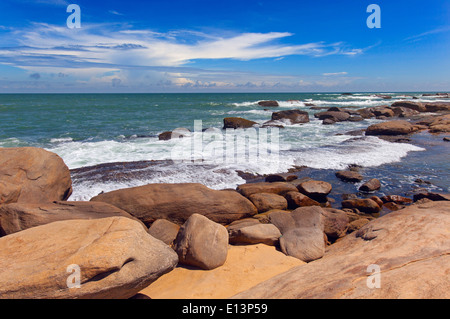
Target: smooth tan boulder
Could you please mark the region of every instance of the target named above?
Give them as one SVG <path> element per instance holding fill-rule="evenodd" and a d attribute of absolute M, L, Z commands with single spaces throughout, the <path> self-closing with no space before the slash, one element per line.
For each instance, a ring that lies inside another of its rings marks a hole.
<path fill-rule="evenodd" d="M 283 196 L 287 193 L 293 191 L 298 192 L 296 186 L 290 183 L 282 182 L 260 182 L 258 183 L 249 183 L 240 185 L 237 187 L 237 191 L 244 196 L 248 198 L 250 195 L 258 193 L 271 193 Z"/>
<path fill-rule="evenodd" d="M 324 257 L 312 263 L 291 269 L 233 297 L 237 299 L 268 299 L 272 298 L 285 299 L 291 298 L 300 299 L 314 298 L 319 299 L 345 298 L 352 299 L 450 299 L 450 276 L 450 237 L 448 225 L 450 225 L 450 202 L 430 202 L 425 204 L 411 206 L 376 219 L 368 223 L 359 230 L 348 235 L 329 247 Z M 376 274 L 372 270 L 371 265 L 378 265 L 380 270 L 380 289 L 373 286 Z"/>
<path fill-rule="evenodd" d="M 278 209 L 283 210 L 287 209 L 288 204 L 286 199 L 280 195 L 268 193 L 256 193 L 258 194 L 253 194 L 248 197 L 250 201 L 254 204 L 258 211 L 258 213 L 263 213 L 273 209 Z"/>
<path fill-rule="evenodd" d="M 174 243 L 174 249 L 177 253 L 181 264 L 197 267 L 201 269 L 208 270 L 219 267 L 225 263 L 227 256 L 229 238 L 227 229 L 223 226 L 210 220 L 203 215 L 193 214 L 180 229 Z"/>
<path fill-rule="evenodd" d="M 0 236 L 8 235 L 14 233 L 30 228 L 47 224 L 57 221 L 79 219 L 94 219 L 120 216 L 138 220 L 126 212 L 114 206 L 105 203 L 97 202 L 70 202 L 60 201 L 62 202 L 44 203 L 39 204 L 35 203 L 15 203 L 0 206 Z M 144 228 L 146 226 L 141 223 Z"/>
<path fill-rule="evenodd" d="M 135 295 L 162 275 L 170 271 L 177 265 L 178 259 L 176 253 L 168 246 L 149 235 L 139 222 L 126 217 L 112 217 L 92 220 L 74 220 L 60 221 L 32 228 L 0 238 L 0 298 L 13 299 L 126 299 Z M 75 288 L 77 271 L 73 265 L 79 266 L 80 288 Z"/>
<path fill-rule="evenodd" d="M 298 191 L 314 200 L 318 201 L 319 202 L 326 202 L 327 200 L 326 196 L 330 193 L 332 189 L 332 185 L 329 183 L 323 181 L 319 181 L 311 180 L 302 183 L 297 186 Z"/>
<path fill-rule="evenodd" d="M 288 203 L 288 207 L 291 209 L 295 209 L 299 207 L 312 206 L 320 206 L 320 203 L 299 192 L 288 192 L 285 196 L 286 199 Z"/>
<path fill-rule="evenodd" d="M 166 219 L 180 225 L 184 223 L 191 215 L 195 213 L 203 215 L 211 220 L 225 225 L 230 223 L 235 220 L 253 216 L 258 212 L 255 206 L 247 199 L 235 191 L 223 191 L 213 190 L 201 184 L 189 183 L 183 184 L 151 184 L 143 186 L 119 190 L 99 195 L 90 200 L 109 203 L 129 213 L 142 221 L 148 226 L 158 219 Z"/>
<path fill-rule="evenodd" d="M 394 120 L 396 121 L 391 121 L 374 124 L 369 126 L 366 130 L 366 135 L 372 135 L 376 136 L 381 135 L 406 135 L 414 132 L 414 126 L 410 122 L 402 120 Z"/>
<path fill-rule="evenodd" d="M 260 243 L 273 246 L 278 245 L 281 234 L 278 228 L 272 224 L 262 224 L 258 222 L 257 224 L 242 224 L 228 229 L 229 235 L 229 240 L 230 244 L 251 245 Z"/>
<path fill-rule="evenodd" d="M 353 209 L 355 208 L 362 212 L 369 214 L 378 213 L 381 209 L 379 205 L 372 199 L 367 198 L 363 199 L 354 199 L 346 200 L 342 201 L 342 207 L 345 208 Z"/>
<path fill-rule="evenodd" d="M 293 257 L 287 256 L 272 246 L 261 244 L 256 245 L 242 246 L 229 245 L 228 256 L 224 265 L 213 270 L 203 271 L 187 267 L 179 266 L 169 273 L 160 278 L 148 287 L 140 292 L 154 299 L 223 299 L 228 298 L 251 287 L 287 270 L 305 263 Z"/>
<path fill-rule="evenodd" d="M 0 148 L 0 204 L 4 204 L 16 202 L 27 203 L 49 202 L 63 200 L 67 200 L 72 192 L 72 183 L 69 169 L 58 155 L 39 148 L 27 147 L 23 148 Z"/>

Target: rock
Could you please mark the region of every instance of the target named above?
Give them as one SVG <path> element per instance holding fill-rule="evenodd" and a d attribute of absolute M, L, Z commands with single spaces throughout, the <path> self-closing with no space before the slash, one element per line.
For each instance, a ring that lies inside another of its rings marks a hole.
<path fill-rule="evenodd" d="M 346 112 L 327 111 L 325 112 L 320 112 L 315 114 L 314 116 L 320 120 L 330 119 L 334 121 L 335 122 L 339 122 L 348 120 L 350 118 L 350 114 Z"/>
<path fill-rule="evenodd" d="M 233 297 L 235 299 L 336 299 L 446 299 L 450 298 L 449 284 L 450 258 L 448 253 L 450 249 L 448 226 L 450 222 L 450 202 L 433 202 L 422 205 L 413 205 L 399 211 L 391 213 L 370 222 L 358 231 L 348 235 L 329 247 L 324 257 L 316 262 L 291 269 Z M 376 264 L 381 271 L 380 288 L 369 287 L 368 283 L 373 284 L 378 277 L 370 266 Z"/>
<path fill-rule="evenodd" d="M 304 265 L 305 263 L 296 258 L 288 256 L 276 249 L 276 247 L 262 244 L 237 246 L 231 245 L 229 247 L 227 260 L 223 266 L 209 271 L 201 271 L 187 267 L 180 266 L 176 268 L 171 272 L 165 275 L 145 289 L 140 292 L 149 296 L 154 299 L 225 299 L 245 290 L 274 276 L 282 273 L 296 266 Z"/>
<path fill-rule="evenodd" d="M 332 125 L 336 123 L 333 119 L 329 118 L 325 119 L 322 121 L 323 126 L 324 125 Z"/>
<path fill-rule="evenodd" d="M 378 107 L 373 109 L 373 114 L 377 117 L 383 116 L 387 118 L 389 117 L 393 117 L 395 115 L 394 111 L 386 107 Z"/>
<path fill-rule="evenodd" d="M 347 120 L 347 121 L 352 122 L 359 122 L 364 120 L 365 119 L 361 116 L 350 116 Z"/>
<path fill-rule="evenodd" d="M 228 117 L 228 118 L 223 119 L 224 123 L 223 129 L 227 129 L 230 128 L 235 129 L 250 128 L 257 124 L 256 122 L 248 120 L 243 118 L 235 117 Z"/>
<path fill-rule="evenodd" d="M 99 202 L 56 202 L 52 203 L 44 203 L 40 204 L 34 203 L 14 203 L 0 206 L 0 236 L 4 236 L 25 230 L 29 228 L 36 227 L 58 221 L 78 219 L 95 219 L 119 216 L 130 218 L 136 220 L 138 220 L 126 212 L 118 208 L 108 204 Z M 145 226 L 141 223 L 144 228 Z"/>
<path fill-rule="evenodd" d="M 249 196 L 249 200 L 254 204 L 258 211 L 258 213 L 263 213 L 270 210 L 274 209 L 278 209 L 282 210 L 287 209 L 287 200 L 283 197 L 279 195 L 270 193 L 257 193 Z"/>
<path fill-rule="evenodd" d="M 416 202 L 420 200 L 425 198 L 434 201 L 450 201 L 450 195 L 446 194 L 442 194 L 430 192 L 425 192 L 427 193 L 422 193 L 414 194 L 413 197 L 413 201 Z"/>
<path fill-rule="evenodd" d="M 324 221 L 324 231 L 327 236 L 328 240 L 334 241 L 346 235 L 349 222 L 349 218 L 345 212 L 340 210 L 334 209 L 323 209 Z"/>
<path fill-rule="evenodd" d="M 295 192 L 288 192 L 285 196 L 286 199 L 288 204 L 288 208 L 293 209 L 295 209 L 299 207 L 314 206 L 320 206 L 320 203 L 297 191 Z"/>
<path fill-rule="evenodd" d="M 310 262 L 320 258 L 324 255 L 325 251 L 324 230 L 324 211 L 319 207 L 314 206 L 310 207 L 302 207 L 298 208 L 289 214 L 277 213 L 270 214 L 270 221 L 281 231 L 282 235 L 280 239 L 280 248 L 286 255 L 295 257 L 305 262 Z"/>
<path fill-rule="evenodd" d="M 374 124 L 369 126 L 366 131 L 366 135 L 406 135 L 412 133 L 414 130 L 412 124 L 406 121 L 402 120 L 394 120 L 396 121 L 391 121 L 380 123 Z"/>
<path fill-rule="evenodd" d="M 106 202 L 122 209 L 142 221 L 148 226 L 158 219 L 166 219 L 180 225 L 186 221 L 192 214 L 196 213 L 204 215 L 213 221 L 223 224 L 228 224 L 235 220 L 252 216 L 257 213 L 255 206 L 247 199 L 235 191 L 223 191 L 213 190 L 201 184 L 189 183 L 184 184 L 151 184 L 143 186 L 119 190 L 99 195 L 90 200 L 93 201 Z"/>
<path fill-rule="evenodd" d="M 25 203 L 35 203 L 67 200 L 70 196 L 72 192 L 72 183 L 69 169 L 58 155 L 39 148 L 27 147 L 23 148 L 0 148 L 0 204 L 4 204 L 16 202 Z"/>
<path fill-rule="evenodd" d="M 429 125 L 429 132 L 432 133 L 446 133 L 450 132 L 450 114 L 446 114 L 446 115 L 435 117 L 431 123 Z"/>
<path fill-rule="evenodd" d="M 227 257 L 229 237 L 227 229 L 223 226 L 210 220 L 205 216 L 193 213 L 180 229 L 174 243 L 174 249 L 177 253 L 181 264 L 193 266 L 206 270 L 213 269 L 222 266 L 225 262 Z"/>
<path fill-rule="evenodd" d="M 392 99 L 392 96 L 386 95 L 375 94 L 374 96 L 382 99 Z"/>
<path fill-rule="evenodd" d="M 402 205 L 392 202 L 388 202 L 382 205 L 382 213 L 387 214 L 385 213 L 390 213 L 390 212 L 399 210 L 404 208 L 406 206 Z"/>
<path fill-rule="evenodd" d="M 297 124 L 306 123 L 310 122 L 308 113 L 304 111 L 301 111 L 296 109 L 294 110 L 289 110 L 277 112 L 272 113 L 272 121 L 281 121 L 285 122 L 289 124 Z"/>
<path fill-rule="evenodd" d="M 284 210 L 278 210 L 274 209 L 274 210 L 267 211 L 267 212 L 255 215 L 255 216 L 252 217 L 257 220 L 261 223 L 264 224 L 269 224 L 270 222 L 270 216 L 271 214 L 276 212 L 279 213 L 290 213 L 290 211 Z"/>
<path fill-rule="evenodd" d="M 425 112 L 427 111 L 425 106 L 424 104 L 419 102 L 403 101 L 397 101 L 392 104 L 391 107 L 400 107 L 409 108 L 415 110 L 419 112 Z"/>
<path fill-rule="evenodd" d="M 375 202 L 376 202 L 378 206 L 382 207 L 384 203 L 378 196 L 371 196 L 370 199 L 371 199 Z"/>
<path fill-rule="evenodd" d="M 281 234 L 277 227 L 271 224 L 262 224 L 258 222 L 257 224 L 241 224 L 236 227 L 228 228 L 229 240 L 230 244 L 242 244 L 246 245 L 251 244 L 264 244 L 274 246 L 278 244 Z"/>
<path fill-rule="evenodd" d="M 393 202 L 397 204 L 408 204 L 413 202 L 413 200 L 409 198 L 404 197 L 397 195 L 389 195 L 381 197 L 381 199 L 383 202 L 384 203 Z"/>
<path fill-rule="evenodd" d="M 265 181 L 270 183 L 273 182 L 288 182 L 298 179 L 298 176 L 293 174 L 288 174 L 290 173 L 284 174 L 284 173 L 282 174 L 273 174 L 266 176 Z"/>
<path fill-rule="evenodd" d="M 347 233 L 351 233 L 360 229 L 368 223 L 370 222 L 369 219 L 365 218 L 360 218 L 353 221 L 348 224 Z"/>
<path fill-rule="evenodd" d="M 356 111 L 359 113 L 362 118 L 366 119 L 371 118 L 375 116 L 373 112 L 372 113 L 373 108 L 363 108 Z"/>
<path fill-rule="evenodd" d="M 270 193 L 277 194 L 282 196 L 287 193 L 291 191 L 298 191 L 296 186 L 290 183 L 280 182 L 275 182 L 271 183 L 265 182 L 261 182 L 259 183 L 249 183 L 240 185 L 237 187 L 237 191 L 244 196 L 248 198 L 250 195 L 258 193 Z"/>
<path fill-rule="evenodd" d="M 391 107 L 392 112 L 393 111 L 395 116 L 404 118 L 405 117 L 410 117 L 419 114 L 419 113 L 420 112 L 410 108 L 401 107 L 397 106 L 399 107 Z"/>
<path fill-rule="evenodd" d="M 326 196 L 331 192 L 332 188 L 331 184 L 328 183 L 323 181 L 316 181 L 312 180 L 310 181 L 304 182 L 298 185 L 297 188 L 299 192 L 310 197 L 310 198 L 322 203 L 327 201 Z"/>
<path fill-rule="evenodd" d="M 159 219 L 152 223 L 147 232 L 155 238 L 160 240 L 166 244 L 170 246 L 176 238 L 179 230 L 180 226 L 174 223 L 164 219 Z"/>
<path fill-rule="evenodd" d="M 258 102 L 258 105 L 265 107 L 278 107 L 279 105 L 280 104 L 276 101 L 262 101 Z"/>
<path fill-rule="evenodd" d="M 450 138 L 449 137 L 445 137 L 444 136 L 443 141 L 450 142 Z"/>
<path fill-rule="evenodd" d="M 446 111 L 450 111 L 450 102 L 435 102 L 431 103 L 426 103 L 425 106 L 427 112 L 431 112 Z"/>
<path fill-rule="evenodd" d="M 176 130 L 164 132 L 158 135 L 159 140 L 169 140 L 179 138 L 189 137 L 191 134 L 190 130 L 186 128 L 177 128 Z"/>
<path fill-rule="evenodd" d="M 380 207 L 374 200 L 370 199 L 351 199 L 349 200 L 345 200 L 341 203 L 343 208 L 348 208 L 352 209 L 355 208 L 362 212 L 370 214 L 377 213 L 380 211 Z"/>
<path fill-rule="evenodd" d="M 362 185 L 359 188 L 360 191 L 365 192 L 372 192 L 380 189 L 381 188 L 381 184 L 379 180 L 375 178 L 373 178 L 366 182 Z"/>
<path fill-rule="evenodd" d="M 177 265 L 178 259 L 176 253 L 168 246 L 149 235 L 139 222 L 126 217 L 110 217 L 101 219 L 60 221 L 32 228 L 0 238 L 0 297 L 7 299 L 126 299 L 135 295 L 162 275 L 170 271 Z M 80 270 L 80 288 L 67 288 L 74 270 L 71 265 L 78 265 Z"/>
<path fill-rule="evenodd" d="M 340 171 L 335 174 L 339 179 L 340 179 L 346 182 L 351 182 L 353 183 L 362 181 L 363 177 L 357 172 L 353 171 Z"/>

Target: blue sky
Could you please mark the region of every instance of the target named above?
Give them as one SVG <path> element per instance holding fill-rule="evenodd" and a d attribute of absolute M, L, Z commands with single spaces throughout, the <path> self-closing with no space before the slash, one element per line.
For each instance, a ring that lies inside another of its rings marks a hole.
<path fill-rule="evenodd" d="M 450 0 L 416 1 L 348 0 L 244 1 L 225 0 L 141 1 L 31 0 L 0 0 L 0 93 L 27 92 L 270 92 L 413 91 L 450 91 Z M 81 29 L 68 29 L 66 22 L 69 14 L 66 9 L 71 2 L 81 7 Z M 381 28 L 368 28 L 366 22 L 369 15 L 366 11 L 369 4 L 378 4 L 381 10 Z"/>

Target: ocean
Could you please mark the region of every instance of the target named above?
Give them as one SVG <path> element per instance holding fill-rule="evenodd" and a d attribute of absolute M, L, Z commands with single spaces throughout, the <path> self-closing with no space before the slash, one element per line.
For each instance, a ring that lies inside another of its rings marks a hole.
<path fill-rule="evenodd" d="M 140 94 L 0 94 L 0 147 L 41 147 L 58 154 L 72 171 L 74 193 L 69 200 L 88 200 L 99 193 L 151 183 L 201 183 L 213 189 L 233 188 L 245 182 L 241 172 L 258 175 L 286 172 L 297 167 L 308 167 L 299 173 L 328 180 L 348 192 L 355 191 L 358 185 L 340 185 L 334 176 L 335 171 L 345 169 L 351 164 L 362 166 L 363 175 L 381 179 L 384 193 L 409 194 L 418 178 L 427 181 L 427 187 L 437 191 L 450 192 L 450 182 L 448 157 L 449 147 L 441 138 L 425 133 L 413 135 L 411 143 L 393 143 L 370 136 L 355 136 L 347 132 L 363 129 L 382 120 L 370 119 L 358 122 L 340 122 L 333 125 L 323 125 L 313 114 L 323 110 L 311 109 L 310 103 L 320 107 L 360 108 L 391 104 L 395 101 L 417 97 L 416 102 L 448 101 L 443 99 L 421 96 L 422 92 L 394 93 L 378 93 L 393 97 L 387 101 L 371 93 L 355 93 L 351 95 L 336 93 L 240 93 Z M 283 128 L 273 128 L 235 131 L 237 147 L 231 151 L 233 156 L 225 157 L 231 146 L 226 141 L 226 131 L 222 130 L 224 117 L 241 117 L 261 124 L 271 119 L 272 112 L 299 108 L 309 113 L 311 121 L 305 124 L 287 125 Z M 113 175 L 106 178 L 83 175 L 82 168 L 109 163 L 125 163 L 153 161 L 151 166 L 134 165 L 132 174 L 125 174 L 132 165 L 119 166 Z M 183 127 L 193 132 L 190 136 L 167 141 L 159 140 L 158 134 Z M 258 101 L 277 100 L 280 106 L 273 108 L 259 106 Z M 214 128 L 209 135 L 201 131 L 208 128 Z"/>

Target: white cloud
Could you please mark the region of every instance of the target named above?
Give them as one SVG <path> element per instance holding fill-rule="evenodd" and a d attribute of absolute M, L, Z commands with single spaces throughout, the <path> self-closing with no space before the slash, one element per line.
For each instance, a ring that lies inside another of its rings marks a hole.
<path fill-rule="evenodd" d="M 326 76 L 334 76 L 345 75 L 349 74 L 346 72 L 337 72 L 333 73 L 324 73 L 321 75 Z"/>

